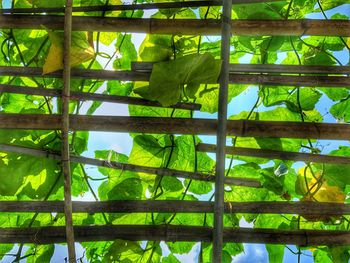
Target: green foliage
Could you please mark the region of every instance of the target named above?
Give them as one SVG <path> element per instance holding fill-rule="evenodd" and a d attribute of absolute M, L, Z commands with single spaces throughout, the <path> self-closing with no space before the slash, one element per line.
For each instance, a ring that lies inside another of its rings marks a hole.
<path fill-rule="evenodd" d="M 173 55 L 172 43 L 172 39 L 171 36 L 163 35 L 147 35 L 146 37 L 141 44 L 139 50 L 139 56 L 142 61 L 149 62 L 156 62 L 169 60 Z"/>
<path fill-rule="evenodd" d="M 194 102 L 202 105 L 200 113 L 177 109 L 129 105 L 129 116 L 186 118 L 215 116 L 218 111 L 220 59 L 221 40 L 215 37 L 147 34 L 138 49 L 137 41 L 140 36 L 124 33 L 97 33 L 75 32 L 73 36 L 72 50 L 88 51 L 84 62 L 77 53 L 77 66 L 86 69 L 102 69 L 112 65 L 115 70 L 130 70 L 132 61 L 155 62 L 149 82 L 112 81 L 71 79 L 71 91 L 96 92 L 112 95 L 140 97 L 160 102 L 164 107 L 181 102 Z M 329 201 L 344 201 L 349 203 L 350 175 L 349 165 L 338 165 L 310 163 L 305 166 L 295 162 L 229 155 L 233 164 L 225 170 L 228 177 L 258 179 L 263 187 L 258 189 L 238 186 L 225 186 L 225 201 L 241 202 L 301 200 L 309 197 L 305 190 L 305 179 L 314 184 L 310 170 L 317 176 L 322 176 L 320 191 L 314 196 Z M 227 103 L 236 97 L 239 104 L 230 104 L 231 119 L 247 119 L 261 121 L 321 122 L 324 116 L 327 121 L 350 122 L 349 87 L 336 87 L 252 86 L 230 83 Z M 72 195 L 76 198 L 92 197 L 102 200 L 208 200 L 213 192 L 213 183 L 102 167 L 97 169 L 84 165 L 72 164 Z M 232 35 L 230 63 L 312 65 L 340 65 L 344 54 L 348 51 L 349 39 L 329 36 L 242 36 Z M 215 162 L 211 155 L 196 151 L 196 146 L 202 138 L 190 135 L 131 134 L 133 141 L 131 152 L 127 155 L 106 149 L 95 151 L 95 158 L 113 162 L 210 174 L 215 173 Z M 0 152 L 0 200 L 63 200 L 63 181 L 59 162 L 45 158 Z M 184 255 L 194 251 L 195 242 L 141 242 L 117 240 L 108 242 L 83 242 L 87 262 L 180 262 L 176 255 Z M 0 34 L 0 66 L 43 67 L 50 52 L 50 42 L 62 46 L 62 32 L 51 33 L 50 38 L 47 31 L 23 29 L 17 30 L 1 29 Z M 349 4 L 348 0 L 333 1 L 329 0 L 311 1 L 295 0 L 245 5 L 234 5 L 232 11 L 233 19 L 302 19 L 312 14 Z M 213 214 L 132 213 L 128 214 L 74 214 L 75 225 L 112 224 L 167 224 L 211 227 L 213 223 Z M 285 215 L 243 214 L 226 214 L 224 218 L 225 227 L 237 227 L 242 217 L 257 228 L 292 229 L 320 229 L 347 230 L 349 225 L 344 218 L 333 218 L 335 223 L 318 218 L 310 218 Z M 233 137 L 232 144 L 238 147 L 298 152 L 327 153 L 338 156 L 350 156 L 349 143 L 342 142 L 338 150 L 328 150 L 328 142 L 283 138 Z M 0 93 L 0 113 L 23 113 L 44 114 L 61 113 L 61 100 L 40 96 Z M 59 152 L 61 148 L 61 133 L 52 131 L 0 130 L 0 143 L 21 146 L 53 152 Z M 66 224 L 63 215 L 24 213 L 2 214 L 0 218 L 0 227 L 57 226 Z M 151 17 L 162 19 L 220 19 L 221 7 L 201 7 L 157 10 Z M 62 80 L 52 78 L 0 76 L 0 84 L 61 89 L 63 85 Z M 311 248 L 315 262 L 349 262 L 349 247 L 345 246 Z M 22 255 L 29 262 L 49 262 L 53 257 L 55 245 L 26 245 Z M 88 132 L 70 132 L 71 153 L 75 155 L 87 154 L 93 140 Z M 14 0 L 13 8 L 48 7 L 63 7 L 66 1 Z M 145 14 L 139 10 L 78 13 L 84 16 L 113 16 L 123 18 L 141 18 Z M 90 104 L 70 102 L 70 114 L 92 114 L 103 104 L 97 101 Z M 226 243 L 223 250 L 223 262 L 231 262 L 233 257 L 245 251 L 242 244 Z M 283 263 L 285 247 L 281 245 L 266 245 L 270 262 Z M 200 262 L 212 262 L 212 244 L 200 243 Z M 106 0 L 73 0 L 74 6 L 106 5 Z M 338 7 L 338 13 L 327 18 L 348 20 L 350 14 Z M 0 260 L 6 254 L 18 246 L 0 245 Z M 252 94 L 259 100 L 253 108 L 253 103 L 242 101 L 246 94 Z M 51 57 L 53 63 L 62 63 L 55 53 Z M 108 4 L 122 4 L 121 0 L 110 0 Z M 95 56 L 91 41 L 98 52 Z M 117 105 L 114 113 L 119 114 Z"/>
<path fill-rule="evenodd" d="M 272 263 L 281 263 L 283 262 L 284 252 L 285 246 L 283 245 L 272 245 L 268 244 L 267 246 L 266 244 L 266 248 L 268 252 L 269 256 L 269 262 Z"/>
<path fill-rule="evenodd" d="M 202 54 L 204 55 L 196 54 L 181 57 L 172 61 L 165 62 L 161 62 L 154 64 L 150 80 L 149 87 L 134 91 L 146 98 L 159 101 L 164 106 L 169 106 L 176 103 L 182 98 L 189 97 L 193 99 L 201 84 L 205 84 L 216 83 L 219 76 L 221 65 L 220 61 L 215 60 L 209 53 Z"/>

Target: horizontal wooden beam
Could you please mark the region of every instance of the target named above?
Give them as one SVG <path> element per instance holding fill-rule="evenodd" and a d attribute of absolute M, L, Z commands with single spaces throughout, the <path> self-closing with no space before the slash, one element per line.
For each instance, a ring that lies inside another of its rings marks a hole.
<path fill-rule="evenodd" d="M 211 119 L 204 119 L 149 117 L 127 117 L 70 115 L 70 128 L 74 131 L 99 131 L 112 132 L 168 134 L 188 134 L 215 135 L 217 127 L 217 120 Z M 315 123 L 311 122 L 265 121 L 241 120 L 228 120 L 227 136 L 250 137 L 291 138 L 305 138 L 336 140 L 348 140 L 350 136 L 350 124 Z M 59 129 L 61 120 L 60 115 L 22 114 L 0 114 L 0 129 L 17 129 L 40 130 L 55 130 Z"/>
<path fill-rule="evenodd" d="M 73 31 L 90 31 L 113 32 L 147 33 L 154 34 L 207 35 L 220 35 L 220 30 L 221 20 L 209 19 L 204 20 L 196 19 L 148 19 L 99 17 L 73 16 Z M 346 20 L 308 20 L 232 20 L 232 35 L 263 36 L 273 35 L 290 36 L 319 35 L 322 36 L 350 36 L 350 21 Z M 43 26 L 53 30 L 63 30 L 63 16 L 42 15 L 2 15 L 0 18 L 0 28 L 5 29 L 42 29 Z"/>
<path fill-rule="evenodd" d="M 88 12 L 105 11 L 103 12 L 112 11 L 140 10 L 158 9 L 181 8 L 193 7 L 210 6 L 221 6 L 223 2 L 214 0 L 210 1 L 200 1 L 172 2 L 148 3 L 134 4 L 112 5 L 87 6 L 73 7 L 71 12 Z M 0 14 L 15 14 L 46 13 L 64 13 L 64 8 L 56 7 L 52 8 L 28 8 L 0 9 Z M 283 0 L 232 0 L 232 4 L 252 4 L 257 3 L 276 2 L 280 2 Z"/>
<path fill-rule="evenodd" d="M 151 174 L 163 176 L 170 176 L 180 178 L 189 179 L 207 182 L 215 182 L 215 175 L 199 172 L 192 172 L 176 170 L 175 169 L 163 168 L 150 167 L 137 165 L 104 160 L 72 155 L 70 157 L 71 162 L 79 163 L 83 164 L 109 168 L 114 169 L 130 171 L 134 172 Z M 42 150 L 29 148 L 25 147 L 12 145 L 0 144 L 0 152 L 9 152 L 21 154 L 25 154 L 33 156 L 53 159 L 59 161 L 62 159 L 59 153 L 55 153 Z M 225 184 L 229 185 L 233 185 L 259 188 L 261 185 L 260 181 L 254 179 L 234 177 L 225 177 Z"/>
<path fill-rule="evenodd" d="M 259 149 L 236 147 L 230 146 L 226 146 L 226 154 L 241 156 L 256 157 L 261 158 L 274 159 L 287 160 L 309 162 L 321 163 L 338 164 L 350 164 L 350 157 L 341 156 L 337 156 L 317 154 L 296 152 L 281 151 L 265 149 Z M 208 152 L 216 152 L 216 145 L 210 144 L 205 144 L 201 143 L 197 145 L 197 151 Z"/>
<path fill-rule="evenodd" d="M 328 66 L 306 65 L 289 65 L 267 64 L 230 64 L 230 73 L 263 73 L 286 74 L 328 74 L 326 75 L 342 74 L 340 75 L 350 74 L 350 66 Z M 132 62 L 131 67 L 133 71 L 151 72 L 154 64 L 153 62 Z"/>
<path fill-rule="evenodd" d="M 350 78 L 341 76 L 301 76 L 271 75 L 243 74 L 230 74 L 229 79 L 231 84 L 254 84 L 276 86 L 295 86 L 304 87 L 302 86 L 311 87 L 330 87 L 328 88 L 345 87 L 350 86 Z"/>
<path fill-rule="evenodd" d="M 152 225 L 96 225 L 92 226 L 74 226 L 74 234 L 76 242 L 99 241 L 112 241 L 116 239 L 132 240 L 137 241 L 145 240 L 175 242 L 187 241 L 194 242 L 208 242 L 212 241 L 212 227 L 192 226 L 160 225 L 156 226 Z M 265 229 L 237 228 L 224 228 L 224 242 L 245 243 L 285 244 L 292 244 L 302 246 L 335 245 L 350 245 L 350 231 L 303 230 L 287 230 Z M 19 228 L 0 228 L 0 243 L 31 243 L 40 244 L 61 243 L 65 242 L 65 226 L 47 227 Z"/>
<path fill-rule="evenodd" d="M 73 68 L 71 71 L 72 78 L 77 79 L 86 79 L 109 80 L 132 81 L 148 81 L 150 77 L 150 72 L 119 71 L 113 70 L 103 70 L 83 69 L 79 69 Z M 62 71 L 57 71 L 43 75 L 43 69 L 36 67 L 20 67 L 4 66 L 0 66 L 0 76 L 15 76 L 19 77 L 24 76 L 29 77 L 52 78 L 62 78 Z"/>
<path fill-rule="evenodd" d="M 254 84 L 258 85 L 285 86 L 297 86 L 326 87 L 335 88 L 339 87 L 341 88 L 350 86 L 350 78 L 343 76 L 296 76 L 268 75 L 246 74 L 242 74 L 230 73 L 230 84 Z M 150 75 L 150 71 L 122 71 L 102 70 L 80 69 L 72 69 L 72 78 L 79 79 L 117 80 L 126 81 L 149 81 Z M 58 78 L 62 78 L 62 73 L 59 71 L 43 75 L 42 74 L 42 68 L 26 67 L 10 67 L 0 66 L 0 76 L 17 76 Z M 342 69 L 335 72 L 344 72 L 348 69 Z M 249 68 L 242 67 L 246 72 Z M 320 68 L 319 72 L 323 70 Z M 257 69 L 255 73 L 258 73 Z M 334 73 L 328 72 L 330 74 Z"/>
<path fill-rule="evenodd" d="M 135 105 L 149 106 L 154 107 L 163 107 L 159 102 L 146 100 L 146 99 L 136 97 L 120 96 L 116 95 L 102 94 L 83 92 L 73 92 L 73 90 L 70 94 L 70 100 L 85 101 L 97 101 L 115 103 Z M 0 93 L 9 93 L 31 95 L 43 96 L 54 97 L 61 97 L 62 89 L 55 89 L 41 88 L 27 87 L 11 85 L 4 84 L 0 84 Z M 182 109 L 189 110 L 198 110 L 201 108 L 201 104 L 191 103 L 178 103 L 168 107 L 171 108 Z"/>
<path fill-rule="evenodd" d="M 132 201 L 125 200 L 120 201 L 101 201 L 97 202 L 75 201 L 72 202 L 74 213 L 164 213 L 213 213 L 214 203 L 207 201 L 202 201 L 158 200 Z M 264 201 L 262 202 L 225 202 L 224 207 L 226 213 L 274 214 L 286 214 L 334 216 L 350 215 L 350 204 L 332 203 L 308 202 L 274 202 Z M 27 213 L 31 212 L 36 213 L 64 213 L 64 205 L 63 201 L 0 201 L 0 212 L 13 213 L 23 212 Z"/>

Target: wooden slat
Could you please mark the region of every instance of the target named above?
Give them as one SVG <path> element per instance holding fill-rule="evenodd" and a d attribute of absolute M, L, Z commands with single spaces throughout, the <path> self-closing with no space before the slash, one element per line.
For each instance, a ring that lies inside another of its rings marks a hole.
<path fill-rule="evenodd" d="M 172 8 L 185 8 L 190 7 L 213 6 L 221 6 L 221 1 L 217 1 L 213 0 L 205 1 L 200 0 L 198 1 L 164 2 L 134 4 L 110 5 L 89 6 L 73 7 L 73 12 L 90 12 L 103 11 L 105 12 L 109 11 L 113 11 L 138 10 L 142 10 Z M 24 8 L 4 9 L 0 9 L 0 14 L 14 14 L 47 13 L 60 13 L 64 12 L 64 8 L 56 7 L 52 8 Z M 232 0 L 232 4 L 252 4 L 257 3 L 276 2 L 280 2 L 283 0 Z"/>
<path fill-rule="evenodd" d="M 265 85 L 278 86 L 282 85 L 287 86 L 294 86 L 329 87 L 334 88 L 339 87 L 343 88 L 344 87 L 350 86 L 350 78 L 343 76 L 291 76 L 269 75 L 245 74 L 241 74 L 231 73 L 229 81 L 232 84 L 248 84 Z M 126 81 L 149 81 L 150 76 L 150 72 L 138 71 L 118 71 L 106 70 L 72 69 L 72 78 L 79 79 L 117 80 Z M 39 77 L 48 77 L 61 78 L 62 76 L 61 71 L 50 73 L 46 75 L 42 75 L 42 68 L 22 67 L 0 67 L 0 76 L 16 76 Z"/>
<path fill-rule="evenodd" d="M 246 148 L 238 147 L 226 146 L 226 154 L 241 156 L 255 157 L 262 158 L 273 159 L 288 160 L 308 162 L 322 163 L 337 164 L 350 164 L 350 157 L 341 156 L 337 156 L 318 154 L 295 152 L 281 151 L 265 149 L 260 149 Z M 216 145 L 210 144 L 205 144 L 201 143 L 197 145 L 197 151 L 210 152 L 216 152 Z"/>
<path fill-rule="evenodd" d="M 193 19 L 159 19 L 109 18 L 75 16 L 73 19 L 73 31 L 80 31 L 122 32 L 139 33 L 164 34 L 197 35 L 220 35 L 220 20 L 209 19 L 205 20 Z M 308 20 L 232 20 L 232 35 L 264 36 L 269 35 L 292 36 L 317 35 L 324 36 L 350 36 L 350 21 L 346 20 Z M 32 15 L 28 16 L 22 15 L 2 15 L 0 18 L 0 28 L 5 29 L 42 29 L 42 26 L 55 30 L 63 30 L 63 17 L 47 15 L 43 16 L 37 15 Z"/>
<path fill-rule="evenodd" d="M 212 241 L 212 228 L 208 227 L 161 225 L 157 226 L 151 225 L 146 226 L 140 225 L 109 225 L 101 226 L 96 225 L 92 226 L 74 226 L 74 232 L 77 242 L 92 241 L 111 241 L 118 239 L 141 241 L 145 240 L 174 242 L 178 241 L 203 242 L 208 242 Z M 284 244 L 291 244 L 303 246 L 332 245 L 350 245 L 350 231 L 303 230 L 276 230 L 274 229 L 224 228 L 224 242 L 247 243 Z M 51 227 L 17 228 L 0 228 L 0 243 L 31 243 L 40 244 L 61 243 L 65 243 L 65 234 L 64 227 Z"/>
<path fill-rule="evenodd" d="M 157 200 L 137 201 L 124 200 L 120 201 L 101 201 L 97 202 L 77 201 L 72 201 L 73 212 L 76 213 L 213 213 L 214 209 L 214 203 L 207 201 L 191 201 L 167 200 L 161 201 Z M 350 214 L 350 204 L 315 202 L 274 202 L 264 201 L 262 202 L 224 202 L 224 209 L 225 213 L 276 214 L 292 214 L 318 216 L 338 216 Z M 64 213 L 64 205 L 63 201 L 0 201 L 0 212 L 13 213 L 25 212 L 26 213 Z"/>
<path fill-rule="evenodd" d="M 164 134 L 191 134 L 212 135 L 216 134 L 217 125 L 217 121 L 212 119 L 169 118 L 139 117 L 90 116 L 70 115 L 71 124 L 71 130 L 90 131 L 121 132 L 149 133 Z M 301 122 L 265 121 L 237 120 L 229 120 L 228 123 L 227 135 L 245 137 L 260 137 L 283 138 L 306 138 L 336 140 L 347 140 L 350 136 L 350 124 L 315 123 Z M 0 114 L 0 129 L 17 129 L 40 130 L 55 130 L 60 129 L 60 115 L 24 114 Z"/>
<path fill-rule="evenodd" d="M 110 80 L 117 80 L 126 81 L 130 80 L 135 81 L 145 81 L 149 80 L 150 73 L 141 72 L 125 71 L 104 70 L 82 69 L 74 69 L 74 67 L 71 71 L 71 77 L 77 79 L 87 79 Z M 62 71 L 57 71 L 43 75 L 43 69 L 36 67 L 14 67 L 0 66 L 0 76 L 24 76 L 29 77 L 52 78 L 62 78 Z"/>
<path fill-rule="evenodd" d="M 230 23 L 232 15 L 232 2 L 222 0 L 221 29 L 221 53 L 220 58 L 222 62 L 219 80 L 218 101 L 218 115 L 217 119 L 218 121 L 216 141 L 217 142 L 216 157 L 216 164 L 215 168 L 216 174 L 214 198 L 215 202 L 214 209 L 214 217 L 212 258 L 213 262 L 222 262 L 223 242 L 224 214 L 224 204 L 225 188 L 224 181 L 226 172 L 225 169 L 225 150 L 227 131 L 227 106 L 228 102 L 229 78 L 229 73 L 230 55 L 231 45 L 230 41 L 231 37 L 231 23 Z"/>
<path fill-rule="evenodd" d="M 72 0 L 66 0 L 65 3 L 64 26 L 63 60 L 63 84 L 61 100 L 62 113 L 61 124 L 61 171 L 64 181 L 64 208 L 66 232 L 66 237 L 68 252 L 68 263 L 75 263 L 76 261 L 75 244 L 73 223 L 72 214 L 72 189 L 71 191 L 72 178 L 70 160 L 70 154 L 69 127 L 70 123 L 69 116 L 70 93 L 71 81 L 71 54 L 72 32 Z"/>
<path fill-rule="evenodd" d="M 211 174 L 200 172 L 192 172 L 176 170 L 175 169 L 163 168 L 150 167 L 123 163 L 99 159 L 71 155 L 70 158 L 72 162 L 114 169 L 130 171 L 141 173 L 153 174 L 163 176 L 171 176 L 179 178 L 189 179 L 201 181 L 206 182 L 215 182 L 215 176 Z M 0 152 L 9 152 L 21 154 L 25 154 L 38 157 L 48 158 L 56 160 L 60 160 L 60 154 L 41 150 L 18 146 L 12 145 L 0 144 Z M 225 177 L 225 184 L 229 185 L 233 185 L 259 188 L 261 185 L 260 181 L 254 179 L 234 177 Z"/>
<path fill-rule="evenodd" d="M 147 100 L 142 98 L 113 95 L 92 93 L 84 92 L 70 92 L 70 100 L 74 100 L 83 101 L 87 100 L 96 101 L 115 103 L 146 106 L 155 107 L 163 107 L 159 102 Z M 11 85 L 4 84 L 0 84 L 0 93 L 10 93 L 19 94 L 34 95 L 43 96 L 56 97 L 61 96 L 62 91 L 59 89 L 53 89 L 41 88 L 27 87 Z M 202 107 L 200 104 L 192 103 L 182 103 L 180 102 L 176 104 L 168 107 L 171 108 L 191 110 L 198 110 Z"/>
<path fill-rule="evenodd" d="M 337 74 L 350 74 L 350 66 L 325 66 L 309 65 L 305 66 L 295 65 L 289 65 L 267 64 L 230 64 L 230 73 L 259 73 L 292 74 L 328 74 L 332 75 Z M 132 62 L 131 66 L 133 71 L 151 72 L 154 62 Z"/>
<path fill-rule="evenodd" d="M 235 84 L 255 84 L 277 86 L 296 86 L 303 87 L 301 86 L 314 87 L 345 87 L 350 86 L 350 77 L 320 76 L 286 76 L 260 75 L 238 74 L 230 74 L 230 83 Z"/>

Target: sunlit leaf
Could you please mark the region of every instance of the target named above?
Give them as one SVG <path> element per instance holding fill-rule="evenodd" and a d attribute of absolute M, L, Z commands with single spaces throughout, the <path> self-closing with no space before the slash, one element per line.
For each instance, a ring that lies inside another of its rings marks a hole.
<path fill-rule="evenodd" d="M 81 32 L 72 32 L 71 53 L 71 58 L 70 64 L 72 68 L 79 65 L 94 58 L 94 48 L 90 44 L 88 40 L 87 33 Z M 47 74 L 58 70 L 63 69 L 63 32 L 58 32 L 48 31 L 49 37 L 51 42 L 51 46 L 46 58 L 45 63 L 43 67 L 43 74 Z"/>

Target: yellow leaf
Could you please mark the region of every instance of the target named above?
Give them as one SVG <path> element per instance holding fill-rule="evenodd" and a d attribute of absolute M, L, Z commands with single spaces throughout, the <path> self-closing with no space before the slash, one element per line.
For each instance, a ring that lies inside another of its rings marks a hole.
<path fill-rule="evenodd" d="M 309 167 L 304 167 L 299 169 L 298 174 L 299 172 L 299 186 L 301 191 L 304 196 L 303 200 L 308 201 L 329 202 L 344 203 L 346 197 L 345 195 L 338 186 L 330 186 L 325 180 L 321 178 L 322 174 L 321 172 L 317 172 L 313 175 Z M 307 185 L 304 177 L 304 176 L 306 176 Z"/>
<path fill-rule="evenodd" d="M 306 166 L 299 169 L 298 174 L 297 185 L 295 186 L 299 189 L 295 189 L 304 196 L 300 201 L 319 202 L 327 202 L 344 203 L 346 197 L 345 195 L 338 186 L 330 186 L 324 178 L 323 179 L 322 171 L 313 171 L 313 174 L 310 168 Z M 339 216 L 335 215 L 324 215 L 320 210 L 320 214 L 308 215 L 301 214 L 306 220 L 314 222 L 319 221 L 329 222 L 333 219 L 339 219 Z"/>
<path fill-rule="evenodd" d="M 89 43 L 88 38 L 86 32 L 72 32 L 71 55 L 71 67 L 79 65 L 94 58 L 95 53 L 93 47 Z M 51 46 L 43 67 L 43 74 L 48 74 L 48 73 L 63 69 L 63 32 L 54 32 L 50 31 L 48 32 L 51 43 Z"/>

